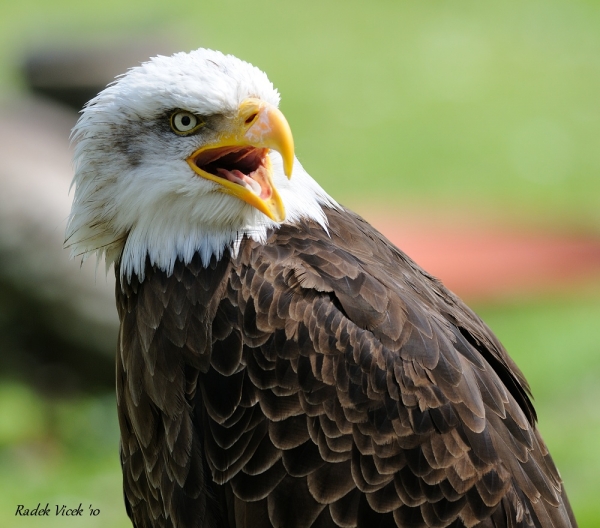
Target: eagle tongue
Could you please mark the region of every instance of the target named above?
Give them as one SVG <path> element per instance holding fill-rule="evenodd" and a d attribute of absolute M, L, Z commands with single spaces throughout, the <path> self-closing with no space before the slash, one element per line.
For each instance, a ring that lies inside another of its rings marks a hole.
<path fill-rule="evenodd" d="M 244 187 L 262 198 L 263 190 L 261 187 L 260 183 L 249 176 L 236 169 L 229 171 L 222 168 L 218 168 L 217 171 L 220 176 L 227 180 L 240 185 Z"/>

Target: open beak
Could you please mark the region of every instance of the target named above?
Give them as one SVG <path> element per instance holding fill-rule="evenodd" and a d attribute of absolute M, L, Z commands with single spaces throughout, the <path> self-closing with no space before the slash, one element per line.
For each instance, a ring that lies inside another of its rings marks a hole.
<path fill-rule="evenodd" d="M 282 156 L 285 174 L 290 178 L 292 173 L 294 154 L 293 139 L 289 125 L 281 112 L 275 106 L 255 98 L 248 98 L 241 103 L 230 129 L 222 134 L 217 141 L 201 147 L 185 160 L 198 175 L 221 185 L 221 192 L 233 195 L 254 207 L 276 222 L 282 222 L 285 218 L 285 209 L 281 199 L 272 181 L 272 169 L 269 153 L 270 149 L 278 151 Z"/>

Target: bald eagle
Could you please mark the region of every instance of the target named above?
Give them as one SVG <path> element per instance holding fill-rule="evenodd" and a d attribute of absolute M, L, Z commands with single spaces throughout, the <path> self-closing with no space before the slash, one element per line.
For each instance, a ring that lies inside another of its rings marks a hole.
<path fill-rule="evenodd" d="M 538 431 L 526 380 L 492 332 L 463 302 L 354 213 L 342 207 L 311 178 L 296 159 L 290 127 L 278 108 L 279 94 L 262 71 L 230 55 L 202 49 L 192 52 L 158 57 L 130 70 L 88 103 L 74 129 L 75 150 L 74 201 L 65 239 L 75 255 L 98 254 L 115 267 L 117 307 L 120 319 L 116 371 L 125 507 L 134 527 L 278 528 L 495 527 L 575 527 L 576 523 L 559 474 Z"/>

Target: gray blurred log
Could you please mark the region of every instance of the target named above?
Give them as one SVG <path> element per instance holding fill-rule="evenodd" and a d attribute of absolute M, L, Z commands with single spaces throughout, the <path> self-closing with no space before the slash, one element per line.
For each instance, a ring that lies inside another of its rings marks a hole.
<path fill-rule="evenodd" d="M 113 42 L 109 45 L 92 49 L 88 48 L 54 48 L 39 50 L 29 53 L 23 62 L 22 70 L 27 84 L 32 92 L 54 100 L 78 110 L 117 76 L 124 73 L 130 68 L 139 64 L 158 54 L 169 55 L 176 51 L 176 47 L 165 39 L 156 38 L 147 40 Z"/>
<path fill-rule="evenodd" d="M 114 354 L 117 330 L 117 317 L 114 302 L 114 278 L 110 272 L 106 277 L 103 263 L 97 268 L 91 259 L 80 267 L 80 262 L 70 259 L 68 250 L 63 249 L 64 231 L 70 207 L 69 187 L 72 175 L 69 133 L 78 116 L 75 112 L 31 98 L 5 103 L 0 106 L 0 268 L 0 368 L 3 375 L 18 376 L 49 390 L 89 389 L 114 386 Z"/>

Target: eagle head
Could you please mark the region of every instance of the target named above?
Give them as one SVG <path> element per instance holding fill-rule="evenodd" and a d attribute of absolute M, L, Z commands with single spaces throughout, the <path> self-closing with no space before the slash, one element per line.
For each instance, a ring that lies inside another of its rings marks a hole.
<path fill-rule="evenodd" d="M 206 265 L 214 255 L 219 259 L 226 247 L 233 251 L 244 236 L 264 241 L 268 231 L 283 223 L 309 217 L 324 225 L 323 205 L 333 202 L 295 160 L 292 134 L 286 119 L 278 108 L 279 94 L 262 71 L 238 58 L 215 51 L 200 49 L 189 53 L 179 53 L 170 57 L 158 56 L 122 75 L 85 106 L 72 134 L 75 145 L 74 199 L 66 235 L 66 246 L 84 258 L 94 253 L 105 257 L 107 264 L 120 260 L 121 273 L 128 278 L 134 273 L 143 278 L 146 259 L 169 272 L 178 258 L 188 263 L 198 252 Z"/>

